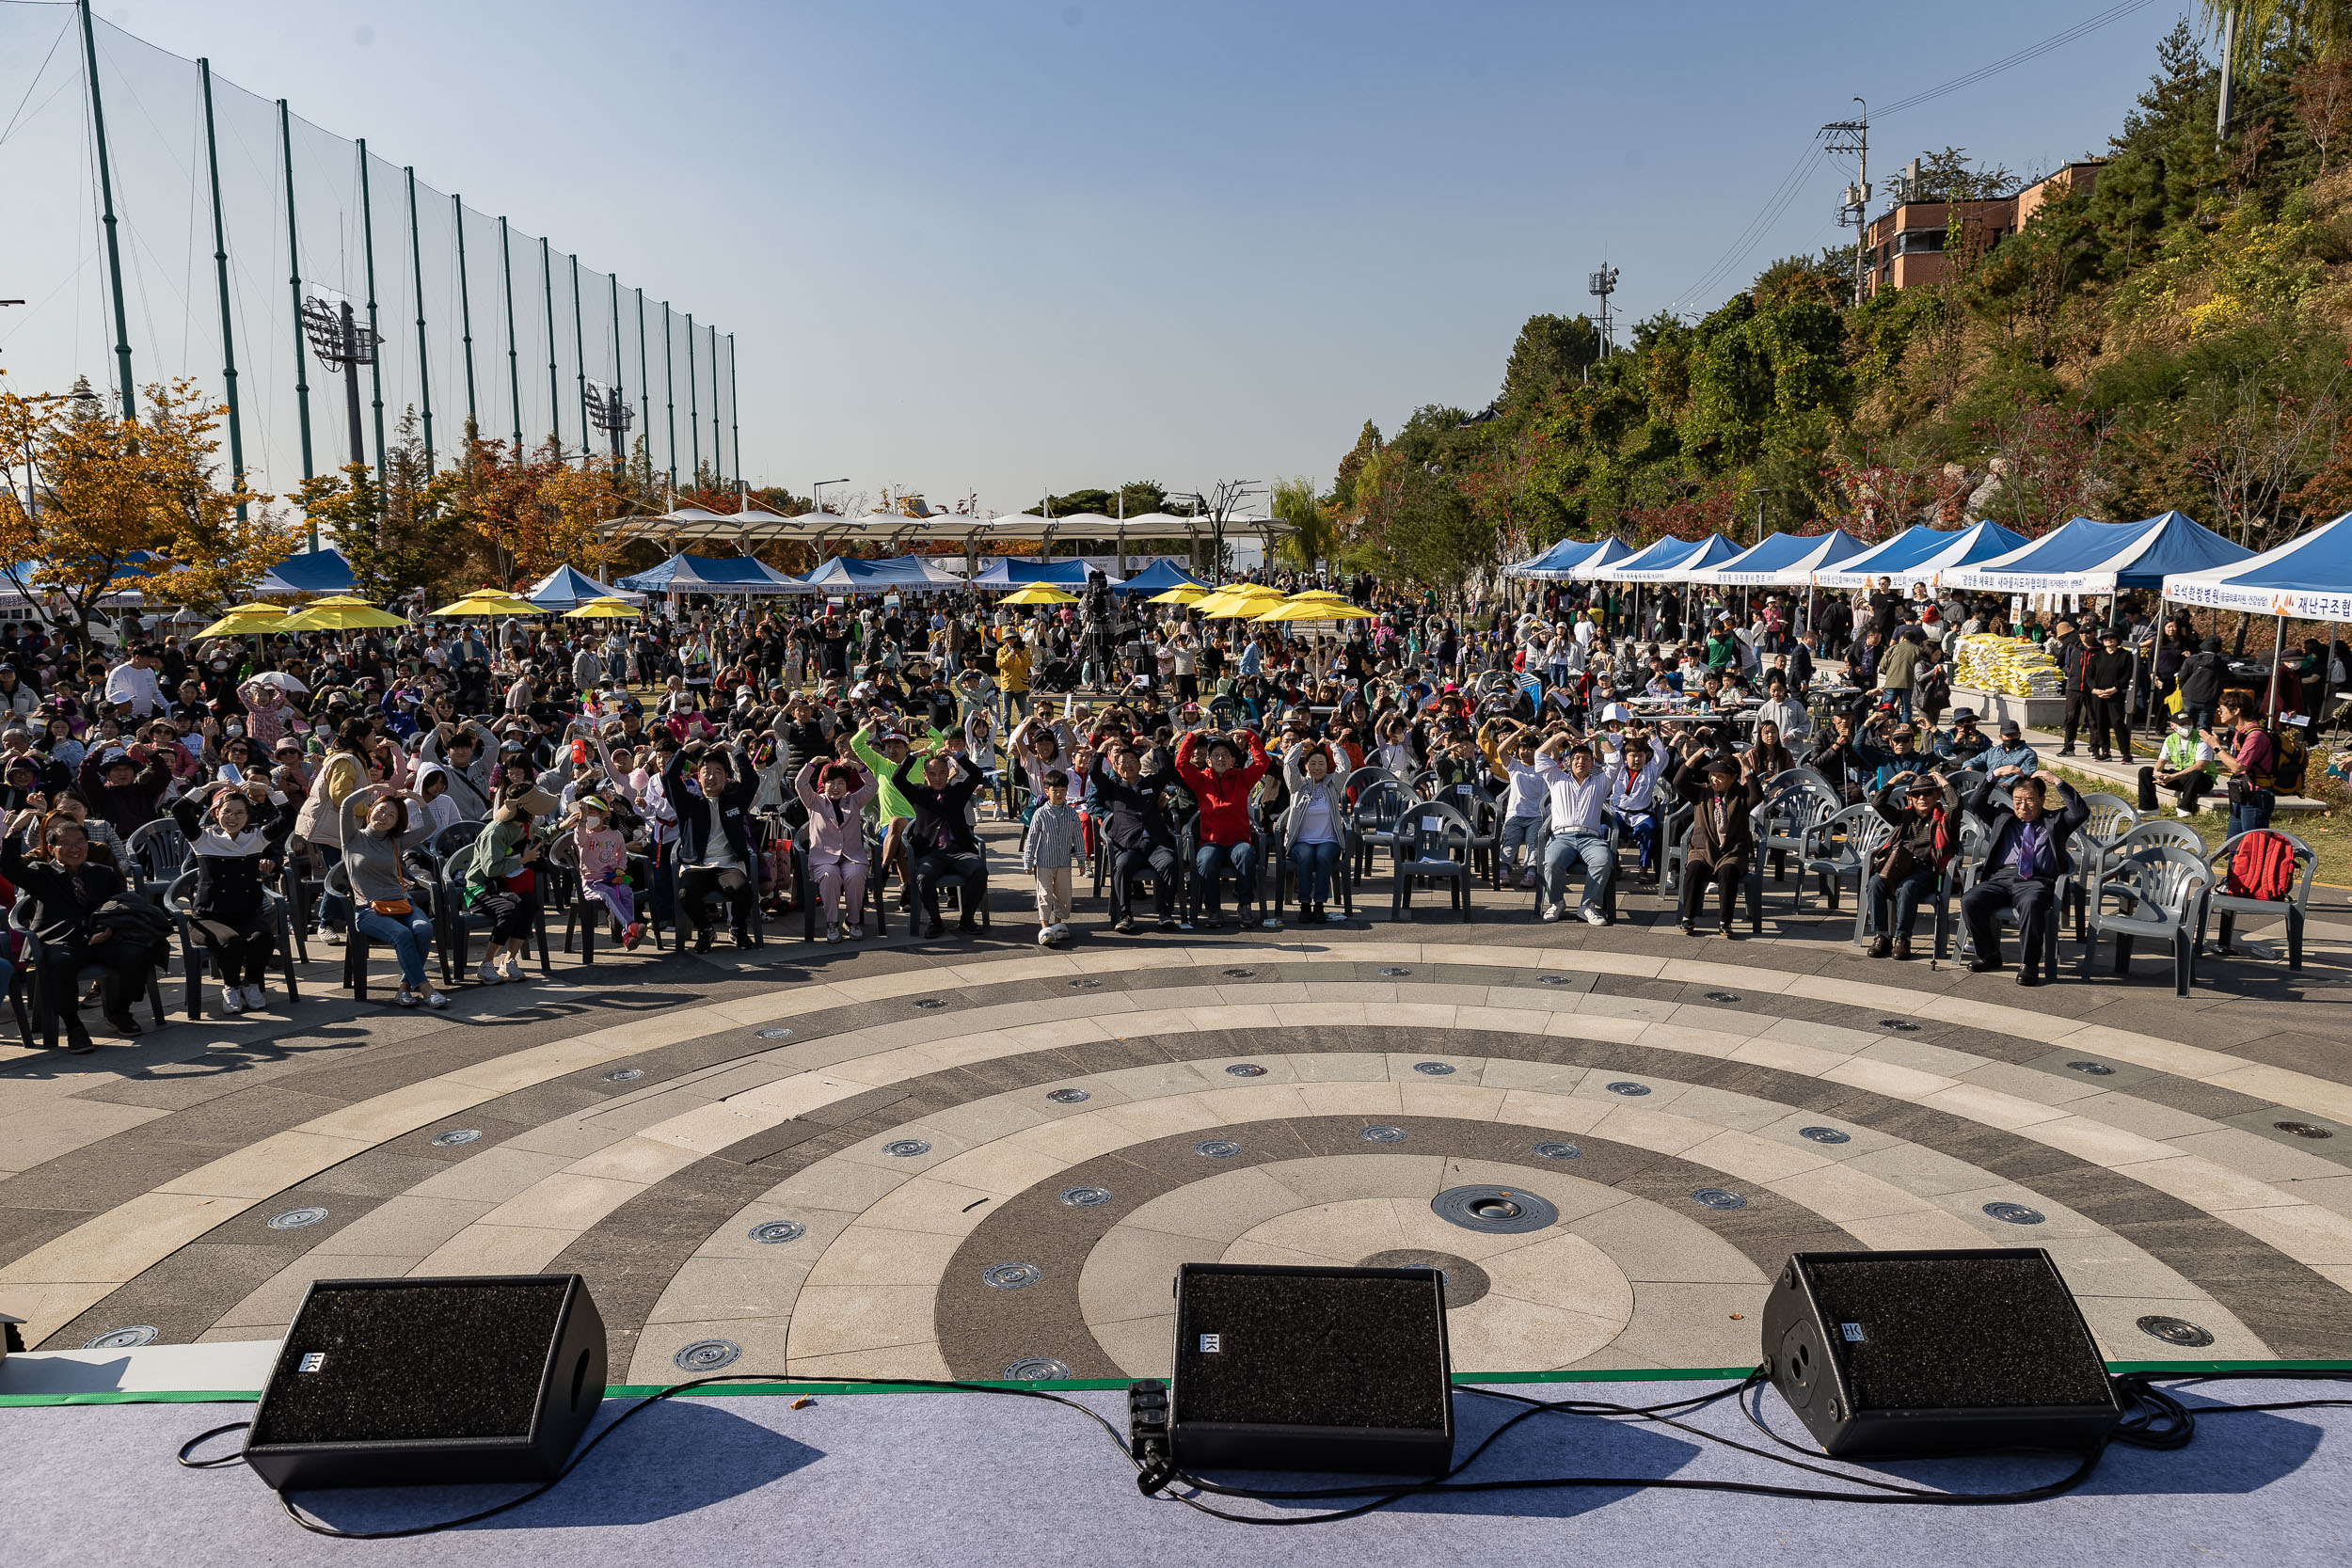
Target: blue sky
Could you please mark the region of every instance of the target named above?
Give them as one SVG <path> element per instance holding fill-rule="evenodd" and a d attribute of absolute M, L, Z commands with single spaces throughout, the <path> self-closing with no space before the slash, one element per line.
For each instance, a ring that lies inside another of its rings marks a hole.
<path fill-rule="evenodd" d="M 794 488 L 840 476 L 1017 511 L 1042 492 L 1150 477 L 1177 489 L 1300 472 L 1325 480 L 1366 417 L 1390 430 L 1419 403 L 1483 406 L 1527 314 L 1587 309 L 1586 274 L 1613 261 L 1628 320 L 1679 300 L 1719 259 L 1824 120 L 1849 116 L 1856 92 L 1884 103 L 1972 71 L 2102 9 L 2103 0 L 1936 7 L 1830 4 L 1627 6 L 961 0 L 952 4 L 405 0 L 100 0 L 101 16 L 350 136 L 429 179 L 739 334 L 746 473 Z M 2145 81 L 2179 8 L 2160 1 L 2058 51 L 1877 126 L 1872 164 L 1879 178 L 1922 149 L 1955 143 L 2024 171 L 2099 149 Z M 1838 167 L 1817 156 L 1807 186 L 1748 257 L 1691 305 L 1711 307 L 1776 256 L 1834 244 Z M 7 356 L 20 378 L 56 372 L 26 342 Z"/>

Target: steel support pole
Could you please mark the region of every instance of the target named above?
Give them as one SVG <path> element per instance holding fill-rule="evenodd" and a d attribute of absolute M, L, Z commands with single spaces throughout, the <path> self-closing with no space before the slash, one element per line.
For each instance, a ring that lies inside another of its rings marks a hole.
<path fill-rule="evenodd" d="M 461 196 L 453 196 L 457 282 L 461 307 L 461 340 L 467 388 L 467 436 L 469 443 L 479 436 L 476 399 L 476 379 L 470 317 L 470 304 L 465 245 L 465 219 Z"/>
<path fill-rule="evenodd" d="M 650 471 L 650 395 L 649 358 L 644 316 L 644 302 L 642 287 L 635 290 L 637 306 L 636 313 L 640 339 L 642 433 L 648 448 L 648 467 Z"/>
<path fill-rule="evenodd" d="M 571 290 L 573 296 L 575 323 L 575 355 L 583 453 L 591 449 L 591 426 L 588 417 L 585 370 L 584 365 L 584 336 L 577 258 L 576 253 L 569 256 Z"/>
<path fill-rule="evenodd" d="M 514 455 L 518 467 L 524 463 L 523 435 L 519 388 L 519 367 L 515 309 L 515 299 L 512 278 L 508 219 L 502 216 L 499 219 L 506 326 L 509 343 L 509 377 L 512 410 Z"/>
<path fill-rule="evenodd" d="M 366 272 L 368 327 L 372 341 L 370 364 L 373 421 L 376 479 L 380 489 L 383 480 L 386 448 L 381 381 L 382 338 L 380 334 L 373 234 L 371 185 L 366 138 L 358 138 L 357 145 L 360 173 L 364 261 Z"/>
<path fill-rule="evenodd" d="M 215 257 L 218 288 L 226 404 L 231 471 L 240 491 L 244 488 L 245 465 L 234 351 L 229 271 L 217 159 L 215 124 L 209 58 L 199 58 L 199 63 L 205 119 L 206 150 L 215 243 Z M 248 503 L 239 500 L 235 511 L 240 523 L 248 520 Z"/>
<path fill-rule="evenodd" d="M 302 473 L 306 483 L 315 475 L 307 369 L 306 331 L 303 321 L 298 230 L 296 223 L 290 116 L 287 100 L 278 100 L 286 191 L 294 351 L 297 373 L 296 389 Z M 308 545 L 313 552 L 319 547 L 315 521 L 308 527 Z"/>
<path fill-rule="evenodd" d="M 562 448 L 560 419 L 560 378 L 552 288 L 551 249 L 544 236 L 540 242 L 542 261 L 545 317 L 550 356 L 548 362 L 550 395 L 550 438 L 560 457 Z"/>
<path fill-rule="evenodd" d="M 423 442 L 428 476 L 435 471 L 435 445 L 430 388 L 426 318 L 424 312 L 420 229 L 416 198 L 416 184 L 413 166 L 406 166 L 405 170 L 409 218 L 413 283 L 417 314 L 415 319 L 419 354 L 419 390 L 421 412 Z"/>
<path fill-rule="evenodd" d="M 676 486 L 677 471 L 675 420 L 675 359 L 672 334 L 673 314 L 669 302 L 664 301 L 666 423 L 668 428 L 668 465 L 673 499 Z"/>
<path fill-rule="evenodd" d="M 612 330 L 612 343 L 614 374 L 612 400 L 616 409 L 626 407 L 623 388 L 621 325 L 619 313 L 617 276 L 608 274 Z M 614 453 L 617 471 L 624 447 L 623 433 L 616 431 L 614 435 Z"/>
<path fill-rule="evenodd" d="M 696 362 L 695 333 L 693 318 L 691 312 L 685 316 L 688 351 L 690 394 L 690 438 L 691 461 L 691 473 L 698 489 L 702 483 L 699 440 L 698 371 Z"/>
<path fill-rule="evenodd" d="M 98 66 L 95 54 L 94 27 L 89 0 L 79 0 L 97 166 L 100 174 L 103 218 L 112 292 L 121 416 L 125 420 L 135 420 L 132 353 L 127 338 L 127 313 L 122 280 L 117 216 L 114 206 L 109 152 L 103 119 Z"/>
<path fill-rule="evenodd" d="M 728 345 L 729 404 L 735 450 L 735 475 L 739 492 L 743 483 L 740 449 L 739 425 L 739 380 L 737 373 L 736 346 L 736 335 L 731 331 L 727 339 Z"/>

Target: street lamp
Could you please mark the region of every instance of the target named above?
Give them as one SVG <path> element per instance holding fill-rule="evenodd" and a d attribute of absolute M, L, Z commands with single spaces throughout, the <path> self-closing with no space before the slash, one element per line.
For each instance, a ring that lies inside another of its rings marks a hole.
<path fill-rule="evenodd" d="M 612 460 L 617 470 L 622 461 L 623 440 L 634 419 L 635 411 L 623 397 L 619 388 L 590 378 L 585 384 L 588 420 L 592 426 L 606 433 L 610 438 Z"/>
<path fill-rule="evenodd" d="M 358 322 L 349 299 L 336 293 L 321 289 L 306 293 L 301 306 L 302 324 L 314 354 L 322 362 L 342 369 L 346 382 L 348 424 L 352 465 L 365 466 L 358 383 L 358 368 L 375 363 L 379 334 Z"/>
<path fill-rule="evenodd" d="M 845 484 L 850 482 L 847 478 L 816 482 L 812 487 L 812 511 L 822 512 L 821 498 L 821 490 L 828 485 Z"/>

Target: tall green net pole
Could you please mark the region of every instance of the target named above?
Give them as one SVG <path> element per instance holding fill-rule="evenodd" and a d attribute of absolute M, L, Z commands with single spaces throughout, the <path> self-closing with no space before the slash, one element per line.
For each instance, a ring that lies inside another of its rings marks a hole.
<path fill-rule="evenodd" d="M 121 414 L 126 421 L 136 419 L 132 354 L 129 342 L 117 217 L 89 0 L 78 0 L 84 39 L 96 160 L 101 182 L 103 230 L 106 243 L 113 298 Z"/>
<path fill-rule="evenodd" d="M 551 269 L 551 252 L 548 240 L 540 239 L 546 324 L 548 339 L 550 402 L 550 438 L 559 456 L 562 449 L 560 419 L 560 385 Z"/>
<path fill-rule="evenodd" d="M 478 417 L 476 404 L 476 380 L 470 316 L 470 305 L 466 259 L 463 197 L 453 196 L 457 290 L 461 308 L 462 350 L 466 378 L 467 403 L 467 435 L 469 442 L 478 438 Z"/>
<path fill-rule="evenodd" d="M 644 316 L 644 292 L 642 287 L 635 290 L 637 322 L 640 339 L 642 434 L 646 446 L 650 471 L 650 392 L 649 361 Z"/>
<path fill-rule="evenodd" d="M 714 325 L 707 327 L 709 336 L 709 359 L 713 375 L 713 479 L 723 483 L 725 478 L 724 451 L 721 420 L 721 395 L 718 376 L 719 369 L 718 338 Z"/>
<path fill-rule="evenodd" d="M 668 465 L 674 504 L 677 479 L 675 411 L 675 358 L 671 327 L 673 314 L 669 301 L 663 301 L 664 317 L 666 412 L 668 431 Z"/>
<path fill-rule="evenodd" d="M 357 142 L 360 184 L 360 199 L 369 330 L 373 344 L 370 363 L 377 484 L 381 487 L 384 476 L 386 450 L 382 390 L 382 340 L 379 324 L 372 215 L 372 200 L 366 139 L 361 137 Z"/>
<path fill-rule="evenodd" d="M 729 405 L 735 450 L 735 475 L 739 490 L 742 488 L 743 483 L 739 426 L 739 380 L 737 373 L 736 335 L 731 331 L 727 338 L 728 347 Z"/>
<path fill-rule="evenodd" d="M 577 254 L 569 255 L 571 293 L 573 297 L 575 324 L 575 359 L 583 453 L 589 451 L 593 445 L 587 407 L 587 380 L 584 362 L 584 331 Z"/>
<path fill-rule="evenodd" d="M 623 375 L 623 355 L 618 293 L 617 276 L 608 274 L 612 317 L 612 341 L 613 371 L 612 398 L 616 407 L 625 408 Z M 625 450 L 620 436 L 615 434 L 615 443 Z M 615 451 L 616 467 L 621 460 L 621 451 Z"/>
<path fill-rule="evenodd" d="M 206 151 L 215 244 L 215 257 L 218 289 L 231 471 L 239 490 L 243 491 L 246 468 L 234 354 L 229 264 L 221 193 L 212 76 L 208 58 L 199 58 L 199 65 L 205 121 Z M 235 513 L 240 523 L 248 520 L 247 502 L 238 501 Z"/>
<path fill-rule="evenodd" d="M 699 490 L 702 483 L 702 468 L 699 445 L 698 372 L 696 363 L 695 332 L 693 318 L 691 312 L 685 316 L 690 392 L 690 432 L 691 465 L 691 470 Z"/>
<path fill-rule="evenodd" d="M 524 464 L 521 399 L 514 288 L 512 278 L 508 219 L 502 214 L 500 219 L 501 252 L 508 343 L 510 394 L 512 402 L 514 456 L 519 469 Z"/>
<path fill-rule="evenodd" d="M 292 340 L 297 375 L 295 389 L 297 404 L 302 472 L 306 483 L 315 473 L 307 372 L 306 335 L 303 321 L 298 224 L 296 220 L 294 162 L 291 136 L 291 119 L 287 100 L 277 100 L 285 180 L 293 329 Z M 307 530 L 309 548 L 314 552 L 319 548 L 316 523 L 311 521 Z"/>
<path fill-rule="evenodd" d="M 419 350 L 419 390 L 421 412 L 423 444 L 428 474 L 435 470 L 435 446 L 429 374 L 429 349 L 424 304 L 424 288 L 414 166 L 405 167 L 408 211 L 416 314 L 415 322 Z"/>

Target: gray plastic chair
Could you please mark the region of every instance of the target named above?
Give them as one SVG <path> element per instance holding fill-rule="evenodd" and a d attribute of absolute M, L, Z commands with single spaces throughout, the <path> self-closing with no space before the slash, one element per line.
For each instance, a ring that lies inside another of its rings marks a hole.
<path fill-rule="evenodd" d="M 2081 797 L 2090 815 L 2075 835 L 2074 872 L 2060 877 L 2057 891 L 2060 907 L 2073 911 L 2078 940 L 2088 940 L 2086 921 L 2087 890 L 2095 886 L 2104 879 L 2106 862 L 2122 839 L 2141 823 L 2137 805 L 2108 792 L 2093 792 Z"/>
<path fill-rule="evenodd" d="M 1472 918 L 1470 889 L 1472 876 L 1470 823 L 1460 813 L 1441 801 L 1414 803 L 1397 821 L 1391 839 L 1394 860 L 1391 921 L 1401 922 L 1410 913 L 1412 890 L 1417 879 L 1447 880 L 1453 903 L 1465 923 Z"/>
<path fill-rule="evenodd" d="M 2193 982 L 2200 920 L 2214 877 L 2203 858 L 2178 848 L 2153 846 L 2137 848 L 2110 863 L 2110 871 L 2086 901 L 2088 925 L 2080 964 L 2081 978 L 2090 979 L 2099 936 L 2106 933 L 2115 938 L 2114 974 L 2127 975 L 2134 943 L 2142 940 L 2167 942 L 2171 945 L 2176 996 L 2187 997 Z"/>
<path fill-rule="evenodd" d="M 1870 850 L 1891 831 L 1867 801 L 1838 809 L 1804 832 L 1797 856 L 1799 879 L 1795 894 L 1795 911 L 1805 913 L 1804 878 L 1809 875 L 1818 878 L 1830 912 L 1838 912 L 1845 878 L 1853 878 L 1858 899 Z"/>
<path fill-rule="evenodd" d="M 2295 852 L 2298 875 L 2294 879 L 2288 899 L 2264 900 L 2226 893 L 2226 881 L 2238 845 L 2251 833 L 2233 836 L 2206 857 L 2212 879 L 2211 889 L 2198 916 L 2198 940 L 2201 948 L 2207 916 L 2218 912 L 2221 921 L 2215 953 L 2223 956 L 2237 956 L 2232 944 L 2237 915 L 2281 915 L 2287 925 L 2289 969 L 2301 968 L 2303 934 L 2317 856 L 2311 847 L 2295 835 L 2275 828 L 2254 831 L 2271 832 L 2286 840 Z"/>

